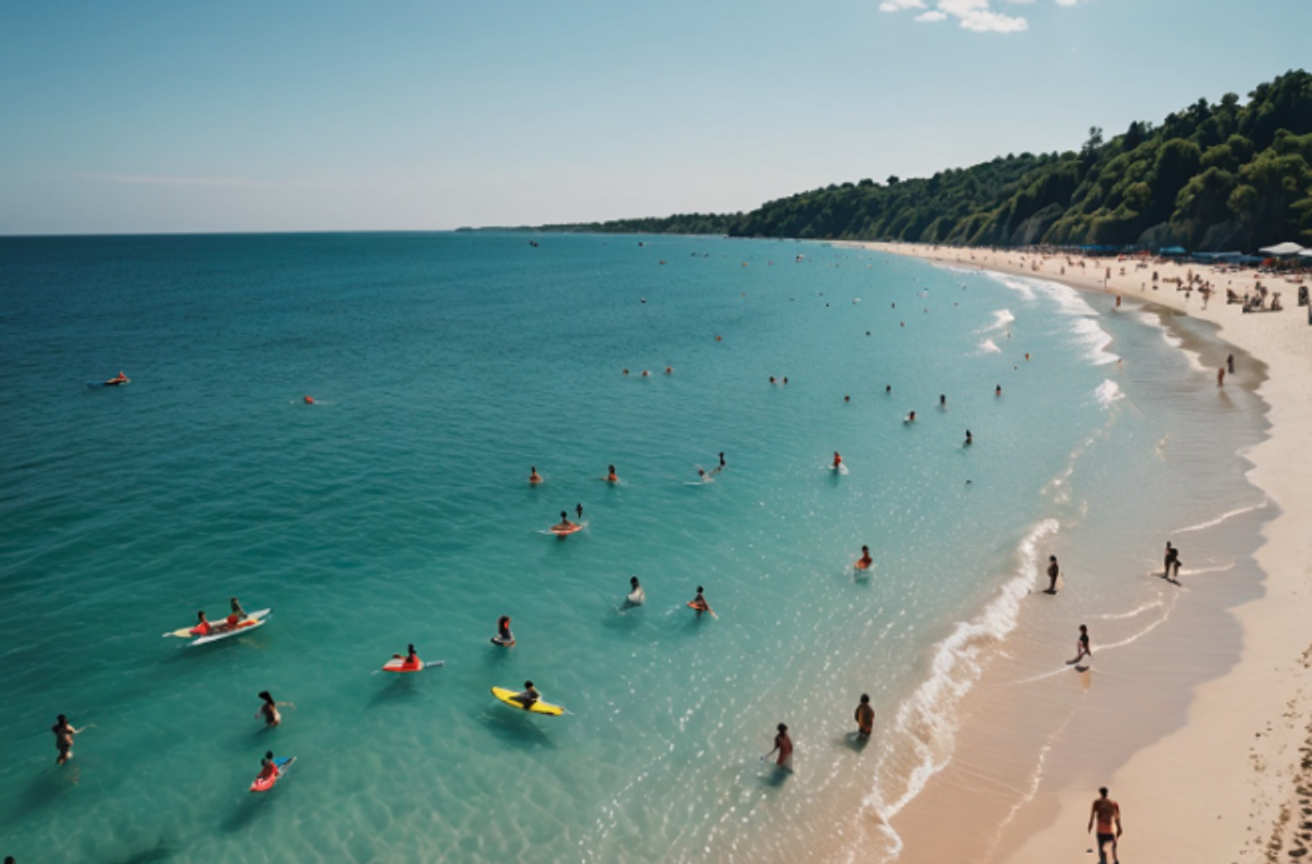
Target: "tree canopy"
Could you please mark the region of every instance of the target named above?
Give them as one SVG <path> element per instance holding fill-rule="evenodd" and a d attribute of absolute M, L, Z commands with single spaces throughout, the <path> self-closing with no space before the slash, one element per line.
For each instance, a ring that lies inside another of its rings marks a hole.
<path fill-rule="evenodd" d="M 1158 125 L 1136 121 L 1122 133 L 1108 137 L 1096 126 L 1078 152 L 1009 155 L 967 168 L 946 170 L 924 178 L 836 184 L 771 201 L 748 213 L 679 215 L 598 223 L 542 226 L 544 230 L 568 231 L 674 233 L 812 239 L 891 240 L 963 245 L 1104 244 L 1155 247 L 1177 245 L 1196 250 L 1248 250 L 1290 239 L 1312 245 L 1312 74 L 1296 69 L 1256 88 L 1245 102 L 1230 92 L 1213 105 L 1204 99 L 1169 115 Z"/>

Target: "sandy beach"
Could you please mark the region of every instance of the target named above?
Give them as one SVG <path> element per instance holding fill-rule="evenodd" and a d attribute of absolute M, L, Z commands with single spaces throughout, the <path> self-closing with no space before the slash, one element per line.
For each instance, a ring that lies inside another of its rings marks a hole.
<path fill-rule="evenodd" d="M 1062 728 L 1045 741 L 1029 790 L 1015 786 L 1029 769 L 1012 765 L 1009 754 L 1035 745 L 1024 734 L 1046 720 L 1042 717 L 1012 717 L 1005 698 L 980 694 L 983 721 L 961 739 L 954 765 L 893 823 L 906 842 L 907 860 L 941 860 L 944 854 L 969 854 L 975 860 L 1026 863 L 1096 859 L 1093 840 L 1084 830 L 1097 787 L 1105 784 L 1122 807 L 1125 832 L 1120 851 L 1131 861 L 1297 861 L 1312 845 L 1312 692 L 1308 685 L 1312 638 L 1305 625 L 1312 602 L 1308 576 L 1312 574 L 1312 465 L 1303 446 L 1312 430 L 1312 332 L 1305 307 L 1297 307 L 1297 286 L 1281 277 L 1260 276 L 1264 285 L 1282 292 L 1283 312 L 1250 315 L 1225 300 L 1227 287 L 1241 294 L 1253 287 L 1254 271 L 1224 272 L 1214 268 L 1157 261 L 1098 259 L 1004 251 L 874 243 L 863 247 L 955 266 L 1054 280 L 1078 288 L 1143 302 L 1216 324 L 1223 339 L 1266 367 L 1257 389 L 1269 406 L 1270 437 L 1243 456 L 1253 464 L 1248 476 L 1275 508 L 1254 556 L 1263 579 L 1261 596 L 1231 609 L 1202 586 L 1183 599 L 1174 639 L 1152 657 L 1137 656 L 1132 674 L 1101 681 L 1070 716 L 1052 710 Z M 1189 632 L 1190 623 L 1202 624 L 1208 611 L 1237 622 L 1241 647 L 1237 657 L 1208 651 L 1207 634 Z M 1217 289 L 1209 300 L 1174 285 L 1191 271 Z M 1182 684 L 1175 672 L 1197 663 L 1202 685 Z M 1009 812 L 974 805 L 983 797 L 1014 802 Z M 1222 366 L 1226 357 L 1198 356 L 1206 370 Z M 1008 788 L 989 792 L 992 782 Z"/>

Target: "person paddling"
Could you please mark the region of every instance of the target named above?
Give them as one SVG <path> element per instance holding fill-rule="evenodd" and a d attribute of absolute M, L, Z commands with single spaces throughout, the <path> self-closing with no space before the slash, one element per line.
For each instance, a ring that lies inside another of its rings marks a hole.
<path fill-rule="evenodd" d="M 261 769 L 259 774 L 256 779 L 257 784 L 264 782 L 271 782 L 277 779 L 278 771 L 278 767 L 274 759 L 274 755 L 271 751 L 267 751 L 261 762 Z"/>
<path fill-rule="evenodd" d="M 198 624 L 189 631 L 191 635 L 200 636 L 205 636 L 210 635 L 214 628 L 207 619 L 204 610 L 198 611 Z"/>
<path fill-rule="evenodd" d="M 514 699 L 522 705 L 526 711 L 534 704 L 541 699 L 541 696 L 530 679 L 524 683 L 524 690 L 515 694 Z"/>

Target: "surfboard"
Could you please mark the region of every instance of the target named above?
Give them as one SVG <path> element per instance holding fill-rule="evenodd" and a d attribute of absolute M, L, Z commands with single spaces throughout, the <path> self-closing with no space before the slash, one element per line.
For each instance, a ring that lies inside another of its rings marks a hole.
<path fill-rule="evenodd" d="M 268 791 L 285 775 L 295 761 L 297 757 L 278 757 L 273 760 L 277 772 L 269 778 L 258 776 L 250 785 L 250 792 L 254 793 Z"/>
<path fill-rule="evenodd" d="M 395 657 L 384 664 L 381 671 L 396 673 L 410 673 L 422 671 L 431 668 L 437 668 L 445 665 L 445 660 L 421 662 L 419 666 L 406 666 L 406 658 L 402 657 Z"/>
<path fill-rule="evenodd" d="M 539 700 L 527 707 L 517 699 L 519 691 L 496 687 L 491 687 L 491 693 L 502 702 L 515 708 L 533 713 L 554 716 L 561 716 L 565 712 L 562 707 Z"/>
<path fill-rule="evenodd" d="M 567 536 L 581 531 L 587 523 L 575 524 L 567 528 L 560 528 L 554 525 L 549 529 L 551 533 L 559 537 Z"/>
<path fill-rule="evenodd" d="M 237 624 L 235 628 L 218 632 L 213 632 L 207 636 L 198 637 L 192 632 L 190 627 L 182 628 L 162 634 L 165 637 L 172 637 L 188 639 L 193 639 L 192 646 L 210 642 L 236 635 L 240 633 L 263 625 L 271 613 L 272 609 L 262 609 L 248 614 L 247 618 Z M 212 626 L 217 628 L 219 624 L 211 622 Z"/>

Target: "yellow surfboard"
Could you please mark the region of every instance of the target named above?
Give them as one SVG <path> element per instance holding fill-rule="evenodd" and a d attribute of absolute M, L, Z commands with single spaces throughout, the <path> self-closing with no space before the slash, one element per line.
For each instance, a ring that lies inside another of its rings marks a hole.
<path fill-rule="evenodd" d="M 497 699 L 513 707 L 535 713 L 558 717 L 564 713 L 564 709 L 560 706 L 544 702 L 540 700 L 526 707 L 522 702 L 517 699 L 519 691 L 496 687 L 491 687 L 491 692 Z"/>

